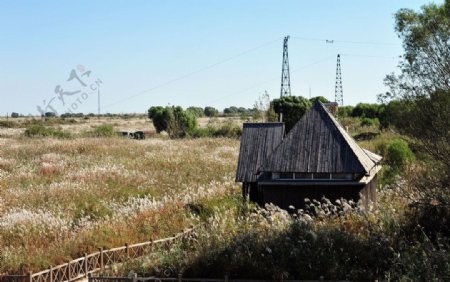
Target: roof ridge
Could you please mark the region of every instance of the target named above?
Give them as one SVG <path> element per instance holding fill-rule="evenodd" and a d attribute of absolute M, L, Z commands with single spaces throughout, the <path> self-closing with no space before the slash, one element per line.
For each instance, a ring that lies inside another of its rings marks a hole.
<path fill-rule="evenodd" d="M 355 144 L 368 158 L 375 166 L 376 164 L 363 148 L 358 145 L 357 143 L 348 133 L 337 120 L 333 115 L 321 101 L 317 101 L 316 104 L 319 104 L 321 109 L 325 111 L 325 112 L 332 121 L 334 126 L 335 126 L 343 137 L 348 146 L 350 147 L 351 151 L 360 163 L 361 165 L 364 169 L 366 173 L 370 172 L 371 168 L 366 168 L 363 161 L 360 158 L 353 149 L 352 144 L 350 144 L 346 137 L 350 138 L 350 140 L 354 142 L 354 146 Z"/>

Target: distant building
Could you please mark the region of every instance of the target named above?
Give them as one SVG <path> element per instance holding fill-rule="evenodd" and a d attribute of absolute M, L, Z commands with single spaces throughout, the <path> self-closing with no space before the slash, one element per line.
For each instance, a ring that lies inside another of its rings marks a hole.
<path fill-rule="evenodd" d="M 382 157 L 360 147 L 332 115 L 325 105 L 320 102 L 316 102 L 310 111 L 305 114 L 288 134 L 284 137 L 284 123 L 244 123 L 237 172 L 236 181 L 243 183 L 243 195 L 260 204 L 272 203 L 286 209 L 291 205 L 297 208 L 305 207 L 304 198 L 320 200 L 323 196 L 333 201 L 342 198 L 361 202 L 366 206 L 371 202 L 376 202 L 377 173 L 382 168 L 379 164 Z"/>

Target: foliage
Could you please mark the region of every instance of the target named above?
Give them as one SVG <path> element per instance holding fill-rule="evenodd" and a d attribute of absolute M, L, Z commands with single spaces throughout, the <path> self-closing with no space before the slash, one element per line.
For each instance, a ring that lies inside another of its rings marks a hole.
<path fill-rule="evenodd" d="M 338 113 L 339 117 L 348 117 L 352 116 L 352 114 L 354 107 L 352 106 L 341 106 L 343 107 L 338 107 Z"/>
<path fill-rule="evenodd" d="M 209 106 L 208 106 L 204 108 L 204 112 L 205 116 L 210 117 L 214 117 L 218 115 L 219 113 L 219 112 L 216 108 Z"/>
<path fill-rule="evenodd" d="M 414 138 L 419 141 L 420 147 L 429 154 L 436 160 L 444 163 L 450 173 L 450 170 L 450 109 L 450 89 L 446 91 L 440 90 L 433 93 L 428 97 L 422 97 L 416 98 L 413 102 L 409 102 L 410 106 L 400 119 L 400 122 L 397 126 L 399 131 Z"/>
<path fill-rule="evenodd" d="M 87 132 L 87 135 L 93 137 L 111 137 L 116 135 L 116 130 L 112 124 L 103 124 L 93 128 L 92 130 Z"/>
<path fill-rule="evenodd" d="M 351 115 L 351 116 L 355 117 L 370 118 L 378 118 L 379 114 L 379 106 L 378 104 L 358 103 L 353 109 Z"/>
<path fill-rule="evenodd" d="M 274 111 L 278 114 L 282 113 L 283 117 L 283 122 L 285 122 L 285 126 L 286 132 L 289 132 L 300 119 L 312 106 L 311 102 L 307 99 L 301 96 L 285 96 L 278 99 L 274 99 L 271 104 L 273 107 Z"/>
<path fill-rule="evenodd" d="M 196 107 L 192 106 L 188 108 L 187 107 L 186 111 L 194 115 L 198 118 L 203 117 L 205 116 L 204 111 L 204 109 L 200 107 Z"/>
<path fill-rule="evenodd" d="M 198 229 L 191 240 L 182 242 L 155 258 L 146 257 L 138 267 L 132 269 L 142 275 L 151 275 L 162 276 L 160 269 L 172 269 L 174 273 L 182 272 L 184 277 L 203 277 L 216 278 L 228 273 L 231 278 L 280 280 L 287 279 L 315 280 L 322 276 L 326 279 L 366 281 L 385 280 L 414 280 L 441 281 L 450 274 L 450 257 L 447 253 L 450 247 L 448 237 L 438 235 L 435 240 L 430 240 L 421 227 L 410 228 L 416 221 L 414 215 L 406 212 L 405 199 L 415 195 L 414 191 L 406 191 L 397 184 L 380 192 L 380 202 L 377 210 L 362 210 L 350 201 L 341 200 L 332 203 L 326 199 L 311 201 L 306 210 L 298 210 L 292 209 L 289 213 L 271 205 L 260 208 L 241 202 L 237 195 L 234 201 L 225 198 L 222 205 L 205 202 L 197 208 L 204 216 L 205 223 Z M 131 270 L 127 268 L 122 272 L 127 273 Z"/>
<path fill-rule="evenodd" d="M 408 116 L 410 111 L 411 111 L 414 104 L 409 101 L 400 100 L 396 99 L 391 101 L 387 104 L 381 105 L 379 115 L 380 124 L 382 128 L 387 129 L 385 128 L 395 127 L 399 129 L 406 128 L 410 122 L 406 117 Z"/>
<path fill-rule="evenodd" d="M 20 115 L 16 112 L 12 112 L 11 114 L 11 118 L 18 118 L 19 116 Z"/>
<path fill-rule="evenodd" d="M 405 141 L 401 139 L 394 139 L 389 143 L 387 147 L 386 158 L 387 162 L 395 169 L 404 169 L 406 165 L 410 162 L 414 160 L 414 155 Z"/>
<path fill-rule="evenodd" d="M 151 107 L 148 111 L 148 115 L 152 120 L 154 126 L 157 132 L 166 131 L 171 138 L 179 138 L 184 137 L 191 134 L 196 129 L 197 125 L 197 118 L 196 114 L 192 111 L 184 110 L 180 107 L 171 106 L 164 107 L 158 106 L 156 107 Z"/>
<path fill-rule="evenodd" d="M 45 115 L 43 115 L 47 118 L 57 117 L 55 116 L 57 116 L 55 112 L 45 112 Z"/>
<path fill-rule="evenodd" d="M 66 138 L 70 138 L 71 134 L 68 132 L 63 131 L 59 129 L 56 129 L 51 127 L 47 127 L 41 124 L 32 124 L 27 127 L 24 133 L 25 136 L 30 137 L 47 137 Z"/>
<path fill-rule="evenodd" d="M 315 96 L 317 97 L 313 97 L 308 100 L 313 104 L 318 101 L 322 102 L 323 103 L 329 103 L 330 101 L 326 98 L 322 96 Z"/>
<path fill-rule="evenodd" d="M 397 12 L 395 16 L 396 22 L 395 28 L 399 36 L 403 41 L 405 52 L 403 59 L 399 66 L 400 70 L 400 74 L 391 74 L 386 77 L 385 82 L 390 88 L 390 92 L 380 96 L 381 100 L 394 97 L 401 97 L 407 99 L 413 99 L 414 97 L 427 96 L 439 90 L 448 90 L 450 87 L 450 50 L 449 46 L 450 38 L 450 1 L 446 0 L 441 4 L 429 4 L 422 7 L 420 13 L 409 9 L 402 9 Z"/>
<path fill-rule="evenodd" d="M 214 137 L 239 138 L 242 134 L 242 127 L 229 119 L 225 122 L 221 123 L 217 123 L 211 122 L 204 128 L 196 128 L 190 135 L 195 138 Z"/>
<path fill-rule="evenodd" d="M 371 118 L 364 117 L 360 119 L 362 120 L 361 121 L 360 125 L 363 127 L 367 127 L 372 126 L 379 127 L 380 123 L 378 119 L 379 118 Z"/>

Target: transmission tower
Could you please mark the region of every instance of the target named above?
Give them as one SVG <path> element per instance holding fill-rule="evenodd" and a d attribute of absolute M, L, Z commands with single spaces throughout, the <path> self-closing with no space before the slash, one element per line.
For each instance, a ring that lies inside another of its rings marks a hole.
<path fill-rule="evenodd" d="M 289 96 L 291 96 L 290 77 L 289 65 L 288 54 L 288 44 L 289 36 L 286 36 L 285 38 L 284 36 L 283 49 L 282 72 L 281 81 L 281 88 L 280 97 Z"/>
<path fill-rule="evenodd" d="M 343 95 L 342 80 L 341 69 L 340 58 L 340 54 L 338 54 L 337 57 L 336 75 L 335 94 L 335 102 L 336 102 L 338 106 L 343 106 Z"/>

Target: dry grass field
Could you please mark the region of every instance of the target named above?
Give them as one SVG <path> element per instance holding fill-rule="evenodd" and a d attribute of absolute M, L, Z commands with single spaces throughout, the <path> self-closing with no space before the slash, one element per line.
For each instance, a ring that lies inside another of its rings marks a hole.
<path fill-rule="evenodd" d="M 68 139 L 46 138 L 27 138 L 22 135 L 23 128 L 1 128 L 0 133 L 0 272 L 14 273 L 31 270 L 38 271 L 80 256 L 84 253 L 94 251 L 99 247 L 111 247 L 163 237 L 171 234 L 199 221 L 193 214 L 188 212 L 186 205 L 214 197 L 220 197 L 236 190 L 237 186 L 233 181 L 238 152 L 238 139 L 211 139 L 171 140 L 161 137 L 142 140 L 135 140 L 117 137 L 100 138 L 73 137 Z M 151 125 L 143 119 L 126 120 L 107 120 L 121 130 L 138 130 Z M 90 122 L 73 125 L 62 125 L 67 131 L 80 132 L 94 124 Z"/>

